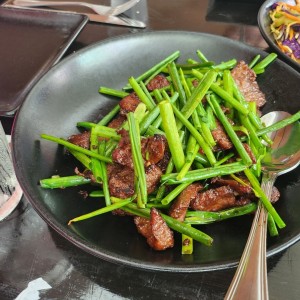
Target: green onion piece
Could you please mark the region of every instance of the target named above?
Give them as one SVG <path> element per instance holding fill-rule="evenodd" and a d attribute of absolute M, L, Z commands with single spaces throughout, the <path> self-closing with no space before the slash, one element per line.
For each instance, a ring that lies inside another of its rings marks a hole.
<path fill-rule="evenodd" d="M 163 205 L 167 205 L 172 201 L 186 188 L 192 183 L 190 182 L 187 182 L 180 184 L 161 200 L 161 202 Z"/>
<path fill-rule="evenodd" d="M 105 116 L 98 122 L 98 125 L 106 126 L 117 114 L 120 110 L 120 108 L 119 104 L 117 105 Z"/>
<path fill-rule="evenodd" d="M 143 81 L 147 78 L 149 77 L 151 79 L 161 72 L 161 70 L 165 68 L 169 63 L 175 60 L 179 57 L 180 53 L 180 51 L 176 51 L 158 63 L 142 74 L 136 78 L 137 83 L 138 82 Z M 150 80 L 147 80 L 146 83 L 147 84 Z"/>
<path fill-rule="evenodd" d="M 240 207 L 236 207 L 229 209 L 216 212 L 200 211 L 188 211 L 184 222 L 188 224 L 195 224 L 193 225 L 202 224 L 207 224 L 212 223 L 218 221 L 222 221 L 227 219 L 244 215 L 254 212 L 257 208 L 257 204 L 253 202 Z"/>
<path fill-rule="evenodd" d="M 170 103 L 166 101 L 161 101 L 163 102 L 159 103 L 160 112 L 162 120 L 162 125 L 165 132 L 168 143 L 176 169 L 179 171 L 183 166 L 185 162 L 184 151 L 183 153 L 182 145 L 176 125 L 176 123 L 171 103 Z"/>
<path fill-rule="evenodd" d="M 232 96 L 226 92 L 226 91 L 216 84 L 214 83 L 212 83 L 210 87 L 210 89 L 214 92 L 220 97 L 227 102 L 233 107 L 240 112 L 245 115 L 247 115 L 249 112 L 247 108 Z M 202 74 L 196 70 L 191 71 L 193 72 L 194 76 L 195 76 L 201 80 L 205 75 Z"/>
<path fill-rule="evenodd" d="M 89 193 L 89 197 L 96 198 L 100 197 L 104 197 L 104 192 L 100 190 L 95 190 L 97 191 L 91 191 L 93 192 Z"/>
<path fill-rule="evenodd" d="M 261 136 L 264 134 L 270 133 L 271 132 L 276 131 L 286 126 L 291 124 L 300 119 L 300 111 L 299 111 L 290 117 L 286 118 L 283 120 L 277 122 L 267 127 L 265 127 L 257 131 L 257 135 L 260 136 Z"/>
<path fill-rule="evenodd" d="M 129 199 L 125 199 L 121 202 L 118 202 L 102 208 L 92 212 L 80 216 L 72 219 L 68 222 L 68 226 L 69 225 L 72 223 L 88 219 L 105 213 L 112 211 L 116 209 L 122 208 L 124 206 L 129 204 L 134 199 L 130 198 Z"/>
<path fill-rule="evenodd" d="M 87 155 L 91 157 L 94 157 L 100 160 L 111 163 L 112 162 L 111 158 L 106 157 L 93 152 L 89 150 L 76 145 L 69 142 L 63 139 L 52 136 L 51 135 L 41 134 L 41 138 L 57 143 L 62 145 L 68 148 L 68 149 L 72 149 L 79 152 Z"/>
<path fill-rule="evenodd" d="M 139 98 L 147 107 L 150 112 L 155 106 L 153 103 L 153 100 L 149 98 L 148 97 L 138 83 L 133 77 L 130 77 L 129 79 L 129 83 L 132 87 L 135 92 Z"/>
<path fill-rule="evenodd" d="M 231 174 L 244 171 L 247 167 L 246 165 L 240 162 L 234 162 L 236 163 L 232 163 L 219 166 L 215 167 L 193 170 L 186 173 L 185 177 L 180 180 L 177 180 L 178 173 L 164 174 L 161 178 L 161 182 L 164 182 L 168 184 L 177 184 L 190 181 L 192 182 L 206 179 L 218 176 L 222 176 Z"/>
<path fill-rule="evenodd" d="M 86 155 L 77 151 L 71 150 L 73 149 L 68 149 L 68 150 L 78 161 L 82 163 L 83 166 L 85 166 L 85 168 L 90 170 L 91 168 L 91 159 Z"/>
<path fill-rule="evenodd" d="M 96 181 L 97 182 L 101 182 L 102 180 L 102 171 L 101 162 L 97 159 L 93 157 L 91 159 L 91 169 L 93 174 Z M 90 140 L 90 150 L 94 153 L 98 154 L 100 152 L 98 151 L 99 145 L 99 141 L 96 127 L 94 127 L 91 129 Z"/>
<path fill-rule="evenodd" d="M 91 179 L 78 175 L 74 175 L 72 176 L 63 176 L 65 177 L 54 176 L 50 178 L 42 179 L 40 181 L 40 186 L 43 188 L 47 188 L 51 189 L 60 188 L 72 187 L 87 184 L 91 182 Z"/>
<path fill-rule="evenodd" d="M 268 217 L 267 222 L 268 230 L 271 237 L 277 236 L 279 235 L 276 224 L 274 220 L 274 219 L 270 213 L 268 213 Z"/>
<path fill-rule="evenodd" d="M 225 62 L 219 63 L 221 64 L 215 65 L 214 64 L 213 69 L 220 71 L 221 70 L 231 69 L 237 64 L 237 60 L 236 59 L 232 59 L 230 60 Z"/>
<path fill-rule="evenodd" d="M 266 67 L 271 63 L 277 58 L 277 54 L 273 53 L 270 53 L 262 60 L 258 63 L 257 63 L 253 69 L 253 70 L 256 74 L 260 74 L 264 72 Z"/>
<path fill-rule="evenodd" d="M 126 97 L 128 94 L 128 93 L 123 91 L 117 90 L 111 88 L 105 87 L 100 87 L 99 89 L 99 93 L 105 94 L 108 95 L 117 97 L 122 98 Z"/>
<path fill-rule="evenodd" d="M 147 187 L 145 171 L 144 167 L 144 163 L 141 151 L 141 145 L 139 127 L 133 113 L 129 112 L 127 115 L 129 127 L 129 133 L 131 145 L 133 162 L 136 180 L 137 182 L 138 180 L 138 191 L 140 195 L 141 199 L 141 201 L 140 205 L 143 207 L 146 205 L 147 201 Z"/>
<path fill-rule="evenodd" d="M 204 75 L 203 75 L 201 80 L 197 87 L 193 90 L 192 94 L 189 98 L 184 106 L 181 111 L 182 115 L 187 119 L 191 116 L 193 112 L 201 101 L 215 80 L 217 75 L 217 72 L 210 70 Z M 181 128 L 179 124 L 178 125 L 178 129 L 180 129 Z"/>
<path fill-rule="evenodd" d="M 197 141 L 205 154 L 211 165 L 213 165 L 216 163 L 216 159 L 213 152 L 212 151 L 211 147 L 207 144 L 201 135 L 197 130 L 181 113 L 173 104 L 172 106 L 173 110 L 176 116 L 181 123 L 182 124 L 187 128 Z"/>
<path fill-rule="evenodd" d="M 222 124 L 230 139 L 234 145 L 238 153 L 243 161 L 246 165 L 251 165 L 252 161 L 245 149 L 231 125 L 228 120 L 217 101 L 215 96 L 211 95 L 210 99 L 210 103 L 213 105 L 213 109 L 215 112 L 219 120 Z"/>
<path fill-rule="evenodd" d="M 160 113 L 160 111 L 159 106 L 157 106 L 143 118 L 140 123 L 140 134 L 143 135 L 148 130 L 150 125 L 159 117 Z M 179 95 L 176 91 L 173 96 L 170 98 L 170 102 L 173 103 L 176 101 L 177 101 Z"/>
<path fill-rule="evenodd" d="M 156 104 L 148 90 L 145 84 L 141 81 L 139 84 L 140 84 L 140 86 L 145 94 L 148 98 L 152 104 L 153 108 L 154 106 L 155 108 Z"/>
<path fill-rule="evenodd" d="M 106 163 L 102 161 L 100 162 L 101 170 L 101 174 L 103 191 L 106 205 L 107 206 L 111 205 L 110 195 L 109 188 L 107 170 Z M 102 155 L 104 155 L 106 146 L 106 142 L 105 141 L 101 141 L 99 144 L 99 153 Z"/>
<path fill-rule="evenodd" d="M 258 180 L 249 169 L 245 169 L 244 172 L 251 184 L 255 192 L 255 193 L 260 199 L 267 210 L 272 216 L 274 219 L 274 220 L 279 228 L 283 228 L 286 226 L 284 222 L 279 215 L 268 199 L 264 192 L 261 188 L 260 184 Z"/>
<path fill-rule="evenodd" d="M 185 255 L 188 254 L 192 254 L 193 252 L 193 239 L 188 236 L 184 234 L 182 234 L 182 239 L 181 254 Z"/>
<path fill-rule="evenodd" d="M 255 56 L 252 61 L 248 64 L 249 68 L 253 68 L 258 61 L 259 61 L 260 57 L 259 53 L 258 55 Z"/>
<path fill-rule="evenodd" d="M 181 105 L 182 108 L 186 102 L 186 95 L 184 89 L 180 80 L 180 77 L 178 71 L 174 62 L 173 62 L 168 65 L 168 68 L 169 72 L 175 91 L 177 91 L 179 95 L 179 101 Z"/>
<path fill-rule="evenodd" d="M 208 62 L 208 60 L 203 53 L 199 50 L 196 51 L 197 55 L 201 61 L 206 62 Z"/>

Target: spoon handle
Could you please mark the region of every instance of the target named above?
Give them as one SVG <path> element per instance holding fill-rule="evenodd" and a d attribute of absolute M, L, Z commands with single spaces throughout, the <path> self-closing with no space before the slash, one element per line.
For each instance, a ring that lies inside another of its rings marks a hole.
<path fill-rule="evenodd" d="M 266 256 L 266 245 L 267 223 L 267 212 L 260 201 L 253 221 L 249 236 L 243 253 L 234 277 L 228 290 L 225 296 L 226 300 L 232 299 L 265 300 L 269 299 L 268 290 Z M 275 181 L 276 177 L 266 172 L 263 177 L 261 186 L 269 200 L 270 199 L 273 185 Z"/>

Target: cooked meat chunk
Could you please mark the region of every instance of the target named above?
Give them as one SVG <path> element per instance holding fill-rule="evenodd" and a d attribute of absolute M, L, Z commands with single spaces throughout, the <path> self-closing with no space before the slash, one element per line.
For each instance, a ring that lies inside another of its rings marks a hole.
<path fill-rule="evenodd" d="M 215 120 L 217 121 L 217 128 L 212 131 L 212 133 L 213 137 L 217 144 L 217 147 L 221 149 L 222 150 L 226 150 L 232 148 L 232 146 L 233 146 L 224 129 L 222 125 L 219 121 Z"/>
<path fill-rule="evenodd" d="M 130 141 L 122 136 L 122 137 L 117 147 L 113 150 L 112 155 L 112 157 L 113 161 L 118 163 L 124 166 L 126 166 L 132 169 L 133 169 L 133 163 L 131 147 Z"/>
<path fill-rule="evenodd" d="M 124 199 L 133 196 L 135 191 L 134 186 L 134 170 L 128 167 L 115 164 L 109 164 L 107 168 L 108 174 L 108 179 L 110 195 L 116 197 Z"/>
<path fill-rule="evenodd" d="M 84 149 L 89 149 L 90 147 L 90 133 L 89 131 L 85 131 L 85 132 L 73 135 L 71 135 L 68 139 L 69 142 L 81 147 L 86 148 Z"/>
<path fill-rule="evenodd" d="M 165 149 L 164 155 L 163 157 L 156 165 L 160 168 L 163 173 L 165 172 L 167 167 L 170 160 L 171 155 L 170 154 L 169 149 Z"/>
<path fill-rule="evenodd" d="M 169 86 L 170 84 L 166 77 L 163 75 L 156 75 L 147 85 L 147 89 L 150 91 L 152 91 L 156 89 L 160 89 Z"/>
<path fill-rule="evenodd" d="M 247 143 L 243 143 L 243 145 L 246 151 L 251 159 L 253 164 L 257 163 L 256 162 L 256 158 L 250 147 Z"/>
<path fill-rule="evenodd" d="M 108 127 L 116 129 L 119 129 L 122 125 L 126 119 L 126 116 L 124 115 L 118 114 L 118 116 L 111 121 L 108 125 Z"/>
<path fill-rule="evenodd" d="M 235 197 L 234 192 L 229 186 L 222 186 L 214 189 L 210 189 L 204 192 L 199 193 L 198 197 L 196 199 L 192 199 L 190 207 L 195 210 L 208 211 L 218 211 L 235 206 L 236 206 L 236 201 Z"/>
<path fill-rule="evenodd" d="M 252 200 L 252 196 L 251 198 L 247 197 L 247 195 L 244 196 L 238 197 L 237 197 L 236 201 L 235 206 L 243 206 L 248 204 L 252 202 L 253 198 Z"/>
<path fill-rule="evenodd" d="M 133 215 L 121 209 L 116 209 L 112 211 L 112 214 L 116 216 L 122 216 L 120 217 L 127 216 L 131 216 Z"/>
<path fill-rule="evenodd" d="M 168 248 L 172 248 L 174 245 L 174 239 L 173 232 L 168 226 L 164 220 L 159 213 L 157 209 L 153 208 L 151 208 L 150 222 L 151 224 L 152 234 L 147 240 L 148 243 L 153 249 L 158 250 L 164 250 Z"/>
<path fill-rule="evenodd" d="M 147 138 L 146 144 L 145 151 L 143 151 L 143 155 L 147 166 L 150 165 L 155 164 L 162 160 L 164 157 L 165 150 L 167 145 L 166 138 L 162 135 L 154 135 L 154 136 Z"/>
<path fill-rule="evenodd" d="M 134 222 L 137 228 L 138 232 L 146 238 L 149 238 L 152 234 L 152 230 L 151 226 L 150 219 L 144 218 L 146 217 L 135 216 L 134 218 Z"/>
<path fill-rule="evenodd" d="M 280 193 L 278 189 L 277 189 L 274 185 L 272 189 L 271 200 L 270 198 L 271 203 L 274 203 L 278 201 L 280 197 Z"/>
<path fill-rule="evenodd" d="M 253 193 L 251 186 L 249 182 L 246 178 L 239 178 L 247 185 L 244 185 L 233 179 L 229 177 L 214 177 L 211 181 L 212 184 L 217 184 L 215 185 L 223 186 L 225 185 L 230 187 L 233 191 L 239 195 L 252 195 Z"/>
<path fill-rule="evenodd" d="M 254 71 L 243 61 L 240 61 L 234 68 L 231 72 L 233 78 L 244 97 L 246 101 L 250 102 L 252 101 L 256 102 L 257 107 L 259 108 L 263 106 L 266 102 L 265 96 L 258 86 L 256 79 L 256 75 Z"/>
<path fill-rule="evenodd" d="M 139 98 L 135 93 L 131 93 L 125 97 L 119 102 L 120 108 L 120 113 L 121 115 L 125 115 L 129 112 L 134 112 L 137 107 L 140 103 L 141 102 Z"/>
<path fill-rule="evenodd" d="M 115 163 L 107 165 L 108 177 L 110 195 L 116 197 L 124 199 L 133 196 L 135 191 L 134 188 L 134 171 L 132 168 Z M 155 165 L 150 166 L 145 168 L 147 191 L 148 194 L 152 193 L 155 189 L 160 180 L 162 173 L 159 167 Z"/>
<path fill-rule="evenodd" d="M 143 159 L 144 157 L 145 166 L 149 166 L 153 164 L 156 164 L 164 158 L 165 151 L 167 147 L 167 143 L 165 137 L 161 135 L 154 135 L 156 136 L 141 139 L 141 148 Z M 119 164 L 133 168 L 133 163 L 132 156 L 131 145 L 128 133 L 126 130 L 120 130 L 119 133 L 122 137 L 119 142 L 118 146 L 112 153 L 112 159 Z"/>
<path fill-rule="evenodd" d="M 157 209 L 151 207 L 150 220 L 146 218 L 135 216 L 134 221 L 137 227 L 139 233 L 143 235 L 147 240 L 147 242 L 150 246 L 152 248 L 159 251 L 164 250 L 168 248 L 172 248 L 174 245 L 174 241 L 173 232 L 167 225 L 159 213 Z"/>
<path fill-rule="evenodd" d="M 147 189 L 147 193 L 150 194 L 156 189 L 156 187 L 160 180 L 162 173 L 161 169 L 157 166 L 154 164 L 145 168 L 146 178 Z"/>
<path fill-rule="evenodd" d="M 199 183 L 193 183 L 183 190 L 177 198 L 172 205 L 169 210 L 169 215 L 179 221 L 183 222 L 185 218 L 186 213 L 191 201 L 196 199 L 198 195 L 198 192 L 204 187 Z"/>

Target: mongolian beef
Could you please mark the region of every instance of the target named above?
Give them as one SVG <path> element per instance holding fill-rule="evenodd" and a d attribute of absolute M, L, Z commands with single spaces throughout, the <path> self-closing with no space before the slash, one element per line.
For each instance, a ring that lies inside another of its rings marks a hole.
<path fill-rule="evenodd" d="M 267 150 L 268 137 L 255 134 L 264 126 L 259 122 L 260 110 L 266 102 L 265 95 L 260 89 L 256 79 L 257 68 L 250 68 L 245 61 L 238 62 L 234 60 L 217 65 L 208 61 L 197 62 L 191 59 L 187 65 L 180 65 L 175 63 L 180 53 L 176 52 L 145 73 L 150 77 L 131 78 L 122 91 L 111 90 L 121 98 L 118 106 L 101 121 L 97 123 L 83 122 L 77 124 L 85 128 L 84 132 L 70 136 L 63 144 L 85 167 L 77 167 L 75 185 L 91 183 L 99 190 L 105 199 L 105 205 L 98 213 L 111 212 L 115 215 L 131 217 L 137 230 L 146 240 L 150 247 L 156 250 L 163 250 L 174 247 L 174 230 L 206 245 L 211 245 L 213 239 L 201 231 L 195 224 L 202 224 L 192 212 L 210 212 L 215 215 L 225 210 L 230 215 L 232 209 L 236 210 L 231 217 L 253 212 L 262 192 L 255 189 L 253 180 L 260 181 L 260 162 Z M 58 178 L 54 178 L 40 180 L 41 187 L 55 187 L 50 184 Z M 276 212 L 271 216 L 279 228 L 284 227 L 284 223 Z M 274 186 L 271 202 L 275 203 L 279 197 L 279 192 Z M 72 219 L 70 223 L 86 219 L 90 215 L 84 215 Z M 80 149 L 87 149 L 79 155 Z M 211 222 L 203 220 L 203 224 Z M 58 138 L 57 143 L 63 143 Z M 190 244 L 185 239 L 184 244 Z"/>

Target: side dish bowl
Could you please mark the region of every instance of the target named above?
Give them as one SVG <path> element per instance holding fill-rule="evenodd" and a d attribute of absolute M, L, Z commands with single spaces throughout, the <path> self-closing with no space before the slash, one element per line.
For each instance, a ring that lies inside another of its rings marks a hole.
<path fill-rule="evenodd" d="M 73 173 L 75 166 L 74 160 L 69 156 L 64 155 L 63 148 L 54 143 L 40 139 L 40 134 L 44 133 L 64 138 L 79 132 L 75 125 L 79 121 L 95 121 L 100 119 L 113 107 L 118 103 L 116 98 L 98 94 L 99 87 L 104 86 L 120 89 L 125 85 L 130 76 L 137 76 L 176 50 L 181 50 L 181 60 L 189 58 L 197 59 L 196 50 L 200 49 L 207 57 L 217 63 L 234 58 L 248 62 L 258 53 L 264 58 L 268 53 L 219 36 L 199 33 L 174 31 L 160 31 L 143 33 L 110 39 L 90 46 L 68 57 L 51 69 L 34 87 L 18 112 L 14 125 L 12 138 L 13 144 L 13 159 L 18 179 L 27 198 L 40 216 L 63 237 L 87 252 L 109 261 L 129 265 L 133 267 L 164 271 L 185 272 L 205 271 L 231 267 L 237 264 L 245 245 L 253 217 L 250 215 L 218 223 L 202 226 L 202 230 L 214 238 L 214 245 L 210 248 L 195 242 L 194 255 L 181 255 L 181 247 L 178 243 L 171 249 L 161 252 L 156 252 L 149 248 L 143 237 L 138 234 L 131 218 L 112 216 L 110 213 L 67 226 L 70 219 L 97 209 L 100 201 L 96 199 L 84 199 L 78 193 L 82 188 L 73 188 L 62 190 L 52 190 L 42 189 L 38 183 L 40 179 L 50 177 L 55 174 L 68 175 Z M 298 84 L 300 79 L 300 74 L 278 59 L 270 65 L 265 73 L 258 76 L 258 83 L 269 101 L 263 111 L 280 110 L 295 113 L 300 109 Z M 276 209 L 287 224 L 278 237 L 268 239 L 268 256 L 278 253 L 297 241 L 300 236 L 300 208 L 298 197 L 300 190 L 300 168 L 278 180 L 277 185 L 281 193 L 281 199 L 276 205 Z"/>
<path fill-rule="evenodd" d="M 281 50 L 276 43 L 270 28 L 271 22 L 269 15 L 270 10 L 273 4 L 280 1 L 272 0 L 268 0 L 264 2 L 263 3 L 259 10 L 257 19 L 258 21 L 258 25 L 261 33 L 263 37 L 270 47 L 272 51 L 276 52 L 279 56 L 282 59 L 297 70 L 300 71 L 300 64 L 281 51 Z M 295 5 L 295 1 L 291 0 L 284 0 L 280 2 L 285 2 L 292 5 Z"/>

